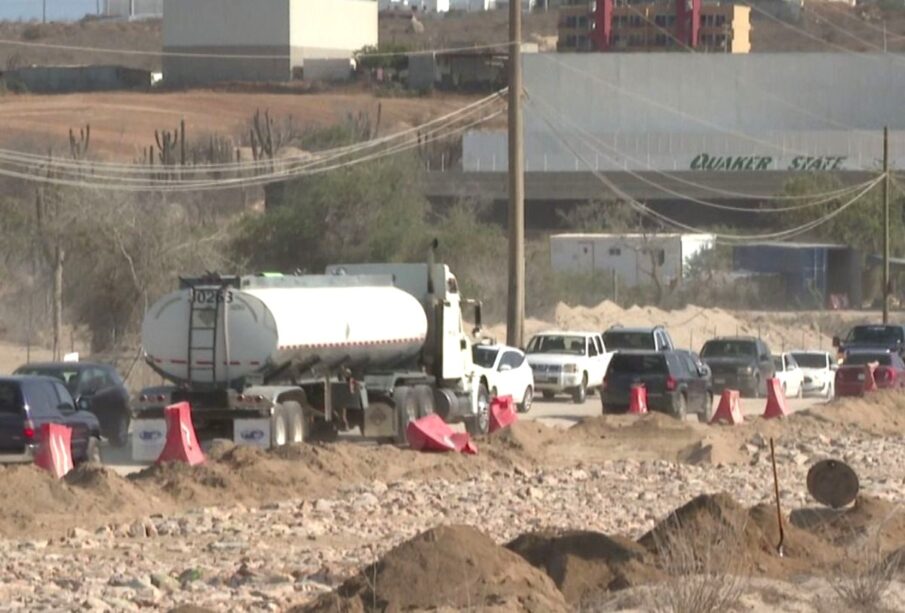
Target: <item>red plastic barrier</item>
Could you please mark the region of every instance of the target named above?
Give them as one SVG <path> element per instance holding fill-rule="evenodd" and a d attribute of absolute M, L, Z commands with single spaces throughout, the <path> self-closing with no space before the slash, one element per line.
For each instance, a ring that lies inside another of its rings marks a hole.
<path fill-rule="evenodd" d="M 166 407 L 164 411 L 167 425 L 167 436 L 164 448 L 157 460 L 157 463 L 170 462 L 179 462 L 196 465 L 204 462 L 205 458 L 199 443 L 192 423 L 190 406 L 188 402 L 182 402 Z"/>
<path fill-rule="evenodd" d="M 875 375 L 875 371 L 878 365 L 875 361 L 865 365 L 865 371 L 864 392 L 873 392 L 878 390 Z"/>
<path fill-rule="evenodd" d="M 456 433 L 443 420 L 438 414 L 431 414 L 408 423 L 406 431 L 406 437 L 411 448 L 417 451 L 434 452 L 449 452 L 453 451 L 471 454 L 477 453 L 477 449 L 471 441 L 469 435 L 465 433 Z"/>
<path fill-rule="evenodd" d="M 722 394 L 720 402 L 717 409 L 712 418 L 710 423 L 713 424 L 725 422 L 731 425 L 738 425 L 743 423 L 743 417 L 740 408 L 740 398 L 738 390 L 725 389 Z"/>
<path fill-rule="evenodd" d="M 514 399 L 510 396 L 500 396 L 492 399 L 490 405 L 490 417 L 489 432 L 494 432 L 498 430 L 509 426 L 517 420 Z"/>
<path fill-rule="evenodd" d="M 34 460 L 36 465 L 50 472 L 59 480 L 74 468 L 71 450 L 71 441 L 72 431 L 69 427 L 57 424 L 46 423 L 41 426 L 41 439 Z"/>
<path fill-rule="evenodd" d="M 775 378 L 771 378 L 767 380 L 767 387 L 768 397 L 763 418 L 768 419 L 787 416 L 789 413 L 784 394 L 779 380 Z"/>
<path fill-rule="evenodd" d="M 631 385 L 630 395 L 629 414 L 648 414 L 647 393 L 646 387 L 642 384 Z"/>

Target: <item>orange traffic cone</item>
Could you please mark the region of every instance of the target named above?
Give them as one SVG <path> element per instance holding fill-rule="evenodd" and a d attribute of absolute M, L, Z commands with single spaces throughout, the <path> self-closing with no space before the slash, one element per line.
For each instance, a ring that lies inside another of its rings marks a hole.
<path fill-rule="evenodd" d="M 636 384 L 631 386 L 630 397 L 629 414 L 648 414 L 647 397 L 647 392 L 646 387 L 642 384 Z"/>
<path fill-rule="evenodd" d="M 48 471 L 58 479 L 64 476 L 73 469 L 73 463 L 71 451 L 71 437 L 72 431 L 69 427 L 57 424 L 46 423 L 41 426 L 41 440 L 34 459 L 34 464 Z"/>
<path fill-rule="evenodd" d="M 767 379 L 767 387 L 768 397 L 763 418 L 768 419 L 787 416 L 789 413 L 785 397 L 778 379 L 774 378 Z"/>
<path fill-rule="evenodd" d="M 730 425 L 738 425 L 743 423 L 743 417 L 740 408 L 740 398 L 738 390 L 725 389 L 722 394 L 719 405 L 710 422 L 712 424 L 720 423 L 724 422 Z"/>
<path fill-rule="evenodd" d="M 188 401 L 165 407 L 165 415 L 167 426 L 167 437 L 164 449 L 158 458 L 156 463 L 169 462 L 181 462 L 193 465 L 203 463 L 205 459 L 196 435 L 191 418 L 191 410 Z"/>

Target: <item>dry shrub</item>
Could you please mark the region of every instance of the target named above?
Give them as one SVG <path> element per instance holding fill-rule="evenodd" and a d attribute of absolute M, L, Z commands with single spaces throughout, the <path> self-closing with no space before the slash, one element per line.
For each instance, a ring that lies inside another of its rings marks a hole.
<path fill-rule="evenodd" d="M 750 559 L 742 540 L 745 531 L 715 520 L 704 521 L 694 530 L 684 529 L 678 517 L 674 516 L 668 522 L 675 524 L 672 529 L 653 533 L 659 565 L 668 577 L 666 581 L 648 594 L 650 608 L 658 613 L 720 613 L 736 609 L 745 588 L 750 569 Z"/>
<path fill-rule="evenodd" d="M 861 537 L 851 545 L 845 549 L 844 560 L 830 583 L 840 602 L 848 609 L 862 611 L 883 611 L 882 602 L 889 589 L 894 576 L 902 561 L 902 549 L 890 555 L 884 555 L 881 548 L 882 536 L 882 526 Z"/>

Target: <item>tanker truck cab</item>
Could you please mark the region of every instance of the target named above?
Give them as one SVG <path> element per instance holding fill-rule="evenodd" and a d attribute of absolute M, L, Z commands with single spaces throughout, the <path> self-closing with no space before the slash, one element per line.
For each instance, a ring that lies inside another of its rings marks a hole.
<path fill-rule="evenodd" d="M 162 297 L 148 309 L 142 328 L 142 347 L 147 364 L 175 387 L 171 397 L 141 397 L 134 407 L 133 452 L 135 459 L 154 460 L 166 441 L 165 407 L 169 402 L 189 401 L 195 430 L 202 444 L 216 438 L 268 448 L 358 428 L 367 437 L 404 442 L 408 422 L 433 412 L 450 422 L 464 422 L 470 432 L 486 432 L 489 425 L 489 398 L 472 365 L 471 341 L 463 319 L 462 306 L 475 304 L 475 322 L 480 326 L 480 304 L 461 299 L 456 278 L 444 264 L 373 264 L 330 266 L 324 275 L 252 275 L 240 277 L 211 276 L 181 280 L 180 289 Z"/>

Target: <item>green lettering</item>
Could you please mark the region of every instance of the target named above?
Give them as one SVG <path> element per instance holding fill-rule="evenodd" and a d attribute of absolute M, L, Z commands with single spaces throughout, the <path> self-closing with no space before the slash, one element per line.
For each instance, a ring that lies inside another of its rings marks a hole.
<path fill-rule="evenodd" d="M 731 170 L 735 171 L 744 169 L 745 161 L 745 157 L 739 156 L 734 159 L 732 165 Z"/>
<path fill-rule="evenodd" d="M 693 158 L 690 166 L 691 170 L 701 170 L 706 162 L 708 157 L 706 153 L 702 153 Z"/>
<path fill-rule="evenodd" d="M 772 157 L 766 156 L 762 156 L 764 157 L 759 158 L 758 163 L 756 169 L 758 171 L 763 171 L 767 170 L 772 162 Z"/>
<path fill-rule="evenodd" d="M 838 170 L 842 168 L 843 162 L 847 159 L 846 156 L 837 156 L 836 158 L 835 156 L 835 161 L 832 167 L 832 170 Z"/>
<path fill-rule="evenodd" d="M 754 170 L 755 164 L 757 163 L 758 157 L 756 156 L 748 156 L 747 159 L 744 170 L 749 171 Z"/>
<path fill-rule="evenodd" d="M 793 158 L 788 170 L 796 171 L 801 169 L 801 165 L 803 156 L 797 156 Z"/>

